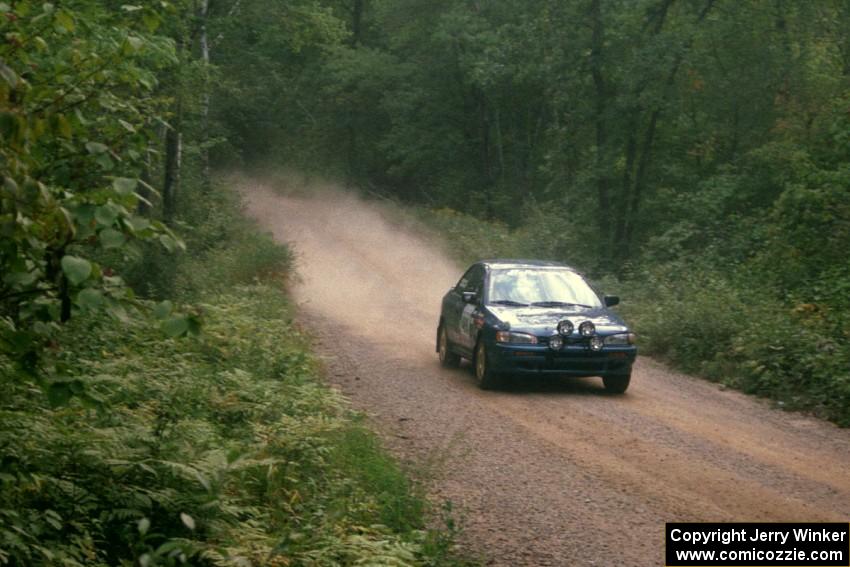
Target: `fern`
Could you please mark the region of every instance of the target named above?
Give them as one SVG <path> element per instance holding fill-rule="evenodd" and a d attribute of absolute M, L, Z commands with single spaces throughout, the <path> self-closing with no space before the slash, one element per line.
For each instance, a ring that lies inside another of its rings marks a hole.
<path fill-rule="evenodd" d="M 397 502 L 384 502 L 387 492 L 377 493 L 366 466 L 393 467 L 374 442 L 364 442 L 343 398 L 316 381 L 317 364 L 307 353 L 307 341 L 286 320 L 287 302 L 276 287 L 240 286 L 230 293 L 217 292 L 203 302 L 207 329 L 202 339 L 162 340 L 157 329 L 138 325 L 123 328 L 109 319 L 92 316 L 66 328 L 55 358 L 99 403 L 76 399 L 58 410 L 49 406 L 38 388 L 6 373 L 12 367 L 0 359 L 0 382 L 8 394 L 0 406 L 0 564 L 101 565 L 176 565 L 186 562 L 203 565 L 432 565 L 422 544 L 422 506 L 414 506 L 403 520 L 394 515 L 408 488 L 401 476 L 382 476 L 400 490 Z M 366 462 L 341 461 L 340 454 L 364 453 Z M 391 528 L 380 525 L 385 517 L 397 525 Z"/>

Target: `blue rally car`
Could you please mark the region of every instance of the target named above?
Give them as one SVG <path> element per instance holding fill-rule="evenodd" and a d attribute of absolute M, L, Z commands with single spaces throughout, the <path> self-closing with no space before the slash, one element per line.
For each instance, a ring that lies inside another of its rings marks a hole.
<path fill-rule="evenodd" d="M 475 376 L 481 388 L 490 389 L 500 386 L 505 376 L 512 374 L 547 374 L 577 376 L 601 376 L 606 390 L 615 393 L 624 393 L 630 382 L 632 366 L 636 356 L 635 336 L 620 317 L 608 308 L 619 303 L 617 296 L 599 296 L 578 272 L 566 265 L 553 262 L 514 260 L 485 260 L 473 264 L 443 299 L 437 334 L 437 350 L 441 363 L 448 367 L 457 366 L 462 356 L 472 362 Z"/>

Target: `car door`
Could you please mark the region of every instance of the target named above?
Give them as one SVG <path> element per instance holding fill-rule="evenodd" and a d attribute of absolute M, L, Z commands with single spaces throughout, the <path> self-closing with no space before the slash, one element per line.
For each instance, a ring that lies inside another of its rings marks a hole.
<path fill-rule="evenodd" d="M 463 291 L 469 282 L 469 275 L 473 268 L 469 268 L 463 275 L 449 292 L 443 301 L 443 325 L 446 329 L 446 335 L 451 342 L 455 344 L 460 344 L 460 339 L 459 335 L 460 327 L 460 315 L 463 310 L 464 305 L 463 300 Z"/>
<path fill-rule="evenodd" d="M 475 321 L 483 296 L 485 273 L 484 265 L 477 265 L 469 270 L 469 277 L 464 291 L 476 293 L 476 301 L 469 303 L 464 303 L 461 311 L 458 332 L 458 336 L 457 343 L 470 351 L 474 348 L 478 330 Z"/>
<path fill-rule="evenodd" d="M 465 305 L 462 296 L 463 292 L 467 290 L 470 279 L 474 266 L 467 270 L 452 290 L 446 296 L 444 301 L 443 312 L 444 324 L 449 341 L 457 345 L 462 345 L 460 334 L 460 325 L 461 315 Z"/>

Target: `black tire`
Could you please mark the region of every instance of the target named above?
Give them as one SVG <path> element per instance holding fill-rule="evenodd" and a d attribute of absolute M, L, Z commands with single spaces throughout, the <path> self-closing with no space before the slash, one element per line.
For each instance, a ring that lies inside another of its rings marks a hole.
<path fill-rule="evenodd" d="M 479 387 L 485 390 L 491 390 L 499 388 L 503 385 L 504 375 L 493 371 L 489 363 L 490 361 L 484 341 L 479 340 L 475 350 L 475 354 L 473 362 L 473 371 Z"/>
<path fill-rule="evenodd" d="M 626 391 L 630 383 L 631 373 L 627 374 L 603 376 L 603 383 L 606 391 L 613 394 L 621 394 Z"/>
<path fill-rule="evenodd" d="M 461 358 L 460 356 L 450 350 L 450 346 L 444 326 L 441 325 L 438 332 L 438 352 L 441 365 L 447 368 L 455 368 L 459 366 Z"/>

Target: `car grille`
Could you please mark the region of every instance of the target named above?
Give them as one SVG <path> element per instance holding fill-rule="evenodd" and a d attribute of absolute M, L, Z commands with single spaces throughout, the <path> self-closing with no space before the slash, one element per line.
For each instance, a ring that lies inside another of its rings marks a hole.
<path fill-rule="evenodd" d="M 578 345 L 587 343 L 587 339 L 583 338 L 571 338 L 564 343 L 570 345 Z M 550 341 L 550 337 L 545 337 L 537 336 L 538 344 L 545 346 L 548 346 Z"/>
<path fill-rule="evenodd" d="M 545 361 L 535 360 L 516 360 L 517 367 L 533 371 L 562 372 L 566 374 L 581 375 L 596 375 L 606 373 L 627 367 L 630 363 L 625 359 L 612 359 L 585 351 L 578 351 L 566 352 L 562 351 L 548 355 Z"/>

